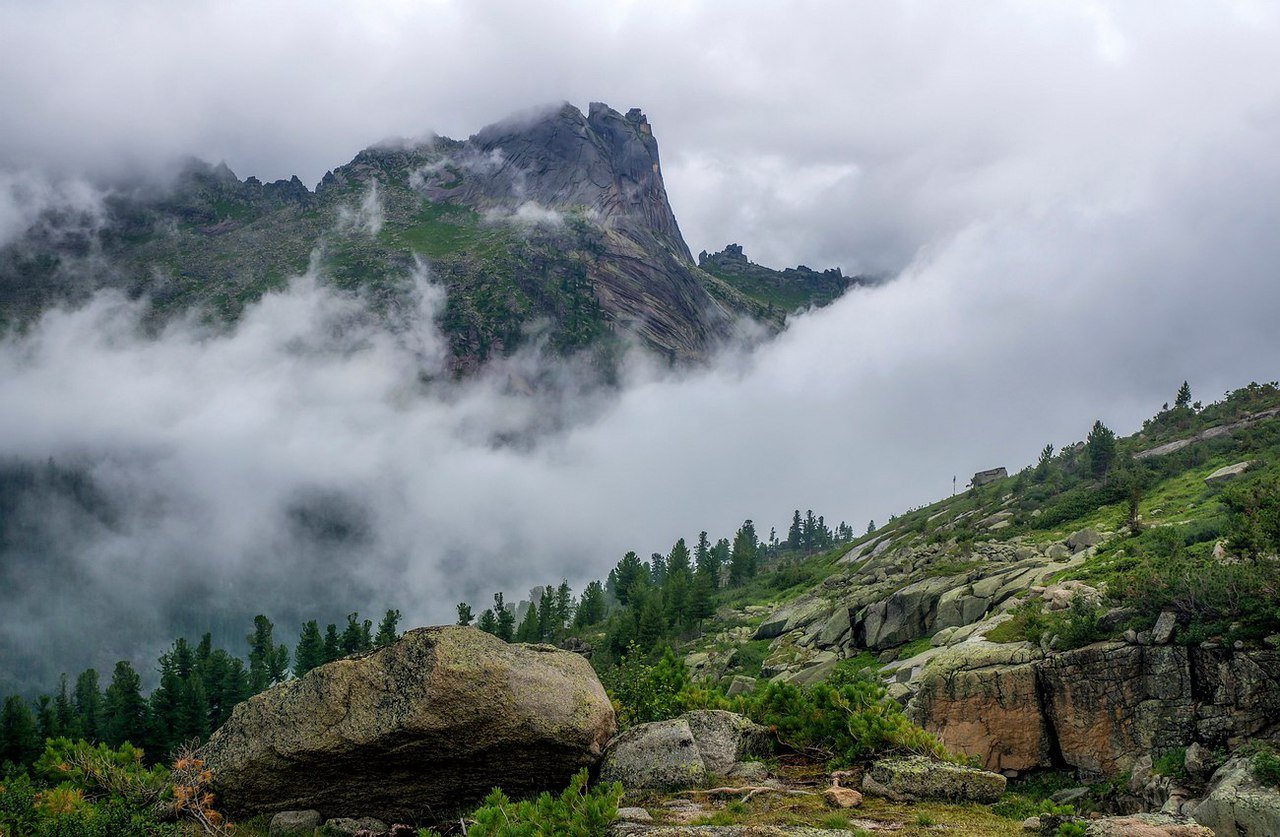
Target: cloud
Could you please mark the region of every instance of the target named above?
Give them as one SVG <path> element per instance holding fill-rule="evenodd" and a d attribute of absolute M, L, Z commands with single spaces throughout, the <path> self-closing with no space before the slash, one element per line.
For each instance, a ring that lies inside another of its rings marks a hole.
<path fill-rule="evenodd" d="M 597 99 L 645 108 L 661 143 L 668 189 L 693 251 L 739 240 L 756 262 L 892 272 L 896 279 L 799 318 L 778 339 L 750 351 L 731 347 L 704 370 L 669 371 L 632 356 L 617 390 L 595 388 L 579 369 L 523 353 L 460 385 L 438 376 L 444 348 L 433 321 L 442 297 L 424 267 L 414 277 L 421 303 L 390 330 L 375 326 L 360 299 L 333 291 L 314 270 L 252 308 L 229 334 L 179 322 L 154 339 L 140 336 L 136 303 L 106 295 L 75 311 L 58 311 L 0 345 L 0 458 L 86 469 L 103 496 L 103 505 L 36 504 L 53 547 L 8 566 L 0 615 L 0 652 L 49 684 L 56 669 L 150 657 L 177 629 L 238 639 L 253 612 L 271 613 L 290 640 L 299 620 L 398 606 L 412 623 L 448 620 L 458 599 L 481 605 L 496 588 L 516 598 L 534 584 L 601 577 L 625 550 L 666 550 L 678 536 L 727 535 L 748 516 L 765 532 L 798 507 L 857 525 L 943 496 L 979 468 L 1029 464 L 1043 445 L 1081 439 L 1095 418 L 1130 433 L 1188 378 L 1198 400 L 1277 373 L 1280 241 L 1280 81 L 1276 10 L 1257 4 L 987 4 L 979 7 L 812 3 L 784 11 L 770 4 L 688 4 L 659 14 L 639 3 L 584 13 L 581 5 L 379 4 L 316 11 L 287 3 L 126 3 L 111 10 L 57 1 L 7 9 L 0 104 L 13 118 L 0 127 L 9 203 L 0 202 L 0 236 L 27 225 L 38 207 L 94 204 L 45 184 L 141 169 L 190 151 L 269 180 L 297 172 L 310 181 L 378 136 L 463 135 L 530 102 Z M 314 65 L 343 68 L 317 80 Z"/>

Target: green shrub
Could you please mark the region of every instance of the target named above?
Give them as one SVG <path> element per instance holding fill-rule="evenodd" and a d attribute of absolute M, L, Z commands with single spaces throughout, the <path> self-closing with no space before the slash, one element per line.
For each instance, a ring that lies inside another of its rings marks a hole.
<path fill-rule="evenodd" d="M 1055 837 L 1086 837 L 1087 831 L 1085 824 L 1078 822 L 1066 822 L 1060 824 L 1056 832 Z"/>
<path fill-rule="evenodd" d="M 32 767 L 37 777 L 53 784 L 65 784 L 83 791 L 92 799 L 116 798 L 135 806 L 153 805 L 168 789 L 169 772 L 163 765 L 147 769 L 143 763 L 143 751 L 126 742 L 114 750 L 105 744 L 92 744 L 83 740 L 73 742 L 67 738 L 49 739 L 44 751 Z"/>
<path fill-rule="evenodd" d="M 837 668 L 828 681 L 802 687 L 787 683 L 771 682 L 759 687 L 751 694 L 728 698 L 713 690 L 692 688 L 685 691 L 683 703 L 685 708 L 712 708 L 736 711 L 774 730 L 780 742 L 793 749 L 828 761 L 833 766 L 845 766 L 890 753 L 920 753 L 952 761 L 956 760 L 934 736 L 912 723 L 897 702 L 888 698 L 883 684 L 864 668 L 850 665 Z"/>
<path fill-rule="evenodd" d="M 614 705 L 620 726 L 624 728 L 634 725 L 673 717 L 682 711 L 683 701 L 681 694 L 689 685 L 689 675 L 683 661 L 668 647 L 657 663 L 650 663 L 636 645 L 632 644 L 620 665 L 606 671 L 601 679 Z"/>
<path fill-rule="evenodd" d="M 623 790 L 620 784 L 613 783 L 588 789 L 588 774 L 586 768 L 575 776 L 566 790 L 556 797 L 546 791 L 534 799 L 512 803 L 500 789 L 495 789 L 472 815 L 473 822 L 467 830 L 468 837 L 541 837 L 546 834 L 561 837 L 604 837 L 616 816 Z"/>
<path fill-rule="evenodd" d="M 31 833 L 35 828 L 39 817 L 35 806 L 38 789 L 25 771 L 13 771 L 0 779 L 0 833 L 19 835 Z"/>
<path fill-rule="evenodd" d="M 1187 776 L 1185 766 L 1186 748 L 1178 748 L 1167 752 L 1155 759 L 1153 766 L 1153 773 L 1179 780 L 1185 780 Z"/>
<path fill-rule="evenodd" d="M 1256 754 L 1252 761 L 1252 772 L 1255 778 L 1260 782 L 1271 787 L 1280 788 L 1280 756 L 1270 752 L 1263 751 Z"/>

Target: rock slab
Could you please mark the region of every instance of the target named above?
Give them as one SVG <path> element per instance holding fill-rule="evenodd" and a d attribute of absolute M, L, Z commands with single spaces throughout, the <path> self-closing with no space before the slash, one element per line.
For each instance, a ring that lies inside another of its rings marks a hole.
<path fill-rule="evenodd" d="M 623 732 L 610 742 L 600 772 L 601 781 L 620 781 L 626 788 L 673 789 L 692 787 L 712 776 L 728 776 L 743 760 L 768 754 L 772 748 L 772 739 L 768 730 L 735 713 L 718 710 L 690 711 L 674 719 L 637 725 Z"/>
<path fill-rule="evenodd" d="M 899 794 L 910 797 L 990 804 L 999 800 L 1003 794 L 1007 783 L 1006 778 L 998 773 L 937 761 L 921 756 L 881 760 L 874 763 L 868 773 L 876 783 Z"/>
<path fill-rule="evenodd" d="M 222 808 L 237 818 L 310 808 L 327 817 L 371 816 L 388 821 L 411 821 L 449 813 L 477 802 L 497 785 L 515 796 L 564 787 L 579 769 L 596 764 L 616 728 L 613 708 L 588 662 L 581 656 L 546 646 L 510 644 L 476 629 L 451 626 L 413 630 L 396 643 L 360 656 L 330 663 L 243 702 L 201 750 Z"/>

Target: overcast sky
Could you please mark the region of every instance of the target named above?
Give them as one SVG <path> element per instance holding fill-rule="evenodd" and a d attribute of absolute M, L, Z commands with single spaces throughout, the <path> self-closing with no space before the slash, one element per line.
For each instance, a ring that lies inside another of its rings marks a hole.
<path fill-rule="evenodd" d="M 184 326 L 143 345 L 126 337 L 136 311 L 107 297 L 0 345 L 0 455 L 92 461 L 96 476 L 146 510 L 124 530 L 69 546 L 102 593 L 86 611 L 75 591 L 35 582 L 5 618 L 7 649 L 48 635 L 52 609 L 72 632 L 77 608 L 105 626 L 142 581 L 161 607 L 132 614 L 130 630 L 94 632 L 99 644 L 66 664 L 104 667 L 167 623 L 214 625 L 229 606 L 279 613 L 291 640 L 299 612 L 398 605 L 416 623 L 449 619 L 453 602 L 548 580 L 601 577 L 626 548 L 646 554 L 705 528 L 721 536 L 750 516 L 767 532 L 797 506 L 857 524 L 936 499 L 981 467 L 1027 465 L 1044 443 L 1082 439 L 1095 417 L 1128 434 L 1189 379 L 1197 399 L 1280 374 L 1280 49 L 1280 12 L 1272 3 L 784 3 L 162 2 L 73 3 L 0 3 L 0 235 L 21 227 L 31 208 L 79 195 L 69 178 L 156 172 L 184 153 L 227 162 L 240 176 L 318 178 L 368 144 L 391 136 L 468 135 L 512 111 L 555 100 L 644 108 L 655 130 L 672 203 L 693 252 L 739 241 L 756 262 L 882 272 L 899 278 L 806 317 L 750 358 L 730 351 L 709 369 L 686 375 L 659 374 L 639 362 L 616 400 L 570 397 L 557 406 L 580 421 L 528 449 L 493 448 L 486 433 L 539 421 L 500 389 L 501 374 L 427 399 L 405 397 L 413 366 L 440 346 L 426 316 L 411 345 L 366 334 L 346 347 L 326 345 L 343 304 L 308 277 L 253 311 L 235 335 L 215 339 Z M 279 521 L 300 499 L 346 509 L 371 532 L 361 556 L 317 556 Z M 440 302 L 424 271 L 423 311 Z M 315 585 L 295 580 L 320 565 Z"/>

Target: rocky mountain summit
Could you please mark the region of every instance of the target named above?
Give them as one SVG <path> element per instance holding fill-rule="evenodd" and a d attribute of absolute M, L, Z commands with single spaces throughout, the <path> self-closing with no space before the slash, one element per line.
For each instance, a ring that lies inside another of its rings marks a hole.
<path fill-rule="evenodd" d="M 735 321 L 746 316 L 777 330 L 794 305 L 776 308 L 768 290 L 696 266 L 668 201 L 654 131 L 639 108 L 623 113 L 594 102 L 586 114 L 569 104 L 534 110 L 485 128 L 464 142 L 441 137 L 373 146 L 326 174 L 313 192 L 296 178 L 269 183 L 239 178 L 224 164 L 213 166 L 193 160 L 168 185 L 117 184 L 94 205 L 46 211 L 0 250 L 0 325 L 22 325 L 59 302 L 79 303 L 99 289 L 114 288 L 146 300 L 154 324 L 194 308 L 212 322 L 234 321 L 246 306 L 308 270 L 332 288 L 360 295 L 391 325 L 413 308 L 414 276 L 426 269 L 448 292 L 438 320 L 450 342 L 453 372 L 460 374 L 541 337 L 555 353 L 590 351 L 605 359 L 623 337 L 633 338 L 674 362 L 697 361 L 735 332 Z M 792 302 L 829 301 L 840 289 L 827 280 L 788 284 Z"/>

